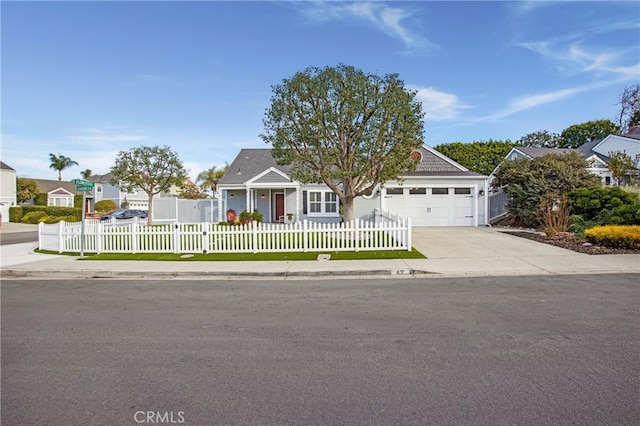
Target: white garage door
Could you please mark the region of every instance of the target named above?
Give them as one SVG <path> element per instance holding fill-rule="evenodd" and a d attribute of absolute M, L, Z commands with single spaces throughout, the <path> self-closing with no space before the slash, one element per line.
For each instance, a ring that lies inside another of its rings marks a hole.
<path fill-rule="evenodd" d="M 397 214 L 403 217 L 411 217 L 413 226 L 474 226 L 474 192 L 472 188 L 458 188 L 454 187 L 443 188 L 415 187 L 413 188 L 387 188 L 387 195 L 385 199 L 385 209 L 393 214 Z"/>
<path fill-rule="evenodd" d="M 453 214 L 451 218 L 451 226 L 474 226 L 474 211 L 473 207 L 474 203 L 474 198 L 472 188 L 453 188 Z"/>

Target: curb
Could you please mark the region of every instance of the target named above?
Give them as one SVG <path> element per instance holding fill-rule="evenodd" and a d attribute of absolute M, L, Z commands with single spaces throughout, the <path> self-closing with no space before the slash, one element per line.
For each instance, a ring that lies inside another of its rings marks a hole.
<path fill-rule="evenodd" d="M 342 271 L 294 271 L 270 272 L 258 273 L 247 271 L 179 271 L 175 272 L 165 271 L 127 271 L 91 270 L 54 270 L 30 271 L 18 269 L 7 269 L 2 271 L 2 278 L 25 278 L 54 279 L 66 277 L 90 279 L 129 278 L 247 278 L 259 279 L 264 278 L 324 277 L 344 277 L 367 276 L 412 277 L 417 275 L 424 276 L 440 276 L 441 274 L 433 272 L 411 269 L 348 270 Z"/>

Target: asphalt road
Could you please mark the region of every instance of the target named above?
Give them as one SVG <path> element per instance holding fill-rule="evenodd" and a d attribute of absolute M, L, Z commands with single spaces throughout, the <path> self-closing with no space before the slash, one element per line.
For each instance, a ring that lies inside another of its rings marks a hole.
<path fill-rule="evenodd" d="M 0 245 L 15 244 L 29 242 L 38 241 L 38 231 L 30 231 L 26 232 L 5 233 L 0 235 Z"/>
<path fill-rule="evenodd" d="M 191 425 L 228 424 L 238 425 L 283 424 L 485 425 L 640 424 L 640 287 L 637 275 L 591 275 L 446 279 L 258 281 L 3 281 L 1 307 L 2 425 L 187 424 Z"/>

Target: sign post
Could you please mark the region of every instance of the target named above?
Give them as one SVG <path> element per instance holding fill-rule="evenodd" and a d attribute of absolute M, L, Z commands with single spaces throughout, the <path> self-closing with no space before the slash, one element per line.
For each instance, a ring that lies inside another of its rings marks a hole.
<path fill-rule="evenodd" d="M 81 233 L 80 256 L 81 260 L 84 256 L 85 238 L 85 222 L 86 200 L 86 191 L 91 191 L 95 185 L 94 182 L 84 180 L 80 179 L 76 179 L 73 181 L 76 186 L 76 190 L 83 193 L 82 207 L 81 226 Z"/>

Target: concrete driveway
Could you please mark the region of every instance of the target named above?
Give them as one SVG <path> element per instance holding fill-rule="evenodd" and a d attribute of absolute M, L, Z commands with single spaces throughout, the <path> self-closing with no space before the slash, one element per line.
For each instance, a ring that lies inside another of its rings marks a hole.
<path fill-rule="evenodd" d="M 475 258 L 511 258 L 515 256 L 547 256 L 551 255 L 560 256 L 575 255 L 575 252 L 565 249 L 506 234 L 495 229 L 487 227 L 414 227 L 412 231 L 412 245 L 430 259 L 445 259 L 458 258 L 462 259 Z"/>

